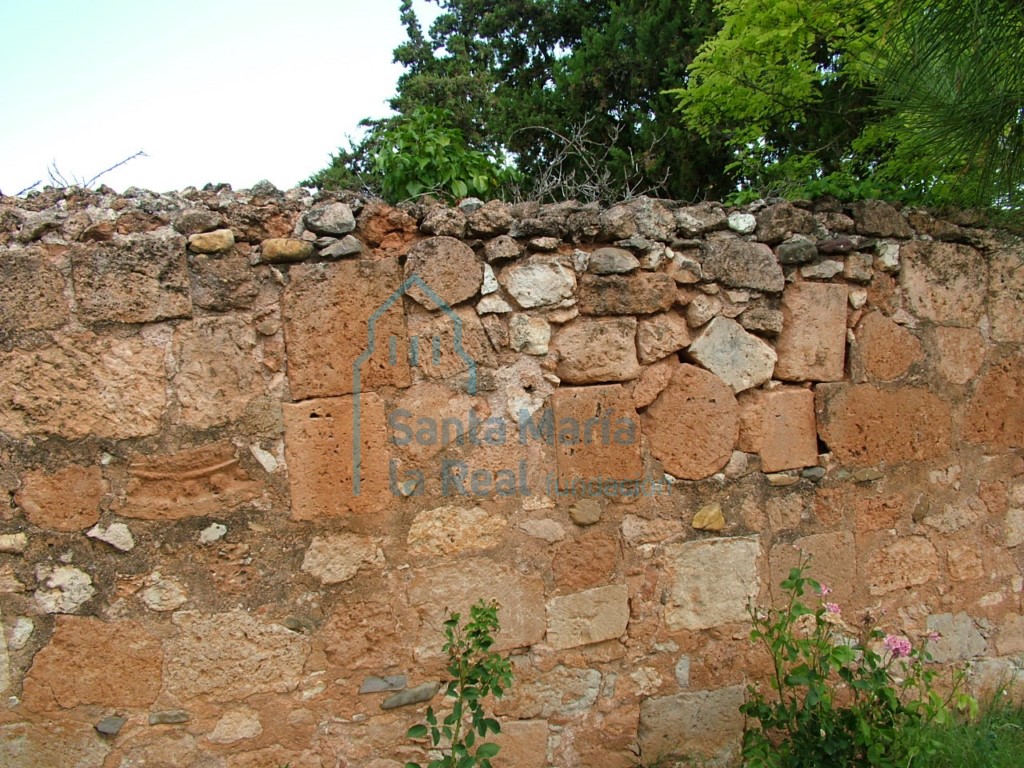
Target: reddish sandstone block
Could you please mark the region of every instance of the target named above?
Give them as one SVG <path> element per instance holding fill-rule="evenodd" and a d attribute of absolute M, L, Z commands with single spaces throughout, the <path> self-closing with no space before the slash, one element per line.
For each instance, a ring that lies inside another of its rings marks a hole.
<path fill-rule="evenodd" d="M 962 385 L 972 381 L 977 375 L 984 361 L 986 349 L 985 341 L 977 329 L 972 328 L 934 327 L 936 349 L 938 354 L 937 369 L 944 378 L 952 383 Z"/>
<path fill-rule="evenodd" d="M 292 501 L 292 519 L 303 520 L 380 511 L 395 499 L 389 490 L 388 439 L 383 401 L 375 393 L 364 392 L 359 399 L 358 445 L 355 418 L 356 399 L 352 396 L 319 399 L 284 405 L 285 451 Z M 360 466 L 358 489 L 355 479 L 357 452 Z"/>
<path fill-rule="evenodd" d="M 442 301 L 440 306 L 450 308 L 476 295 L 480 289 L 483 281 L 483 266 L 470 247 L 463 242 L 447 236 L 436 236 L 418 243 L 409 250 L 404 273 L 407 280 L 417 278 L 432 291 L 433 296 L 428 295 L 419 285 L 411 285 L 409 295 L 418 303 L 429 309 L 440 308 L 435 299 Z"/>
<path fill-rule="evenodd" d="M 561 388 L 552 393 L 551 400 L 559 487 L 571 487 L 574 481 L 599 478 L 628 480 L 641 478 L 643 469 L 640 450 L 641 436 L 640 422 L 628 391 L 620 385 Z"/>
<path fill-rule="evenodd" d="M 908 387 L 896 390 L 885 390 L 871 385 L 830 384 L 816 387 L 816 409 L 820 425 L 819 434 L 840 462 L 861 466 L 887 462 L 920 461 L 944 456 L 951 451 L 951 406 L 926 389 Z"/>
<path fill-rule="evenodd" d="M 866 578 L 871 595 L 879 595 L 913 586 L 919 586 L 939 577 L 939 561 L 937 550 L 925 536 L 912 536 L 904 538 L 898 538 L 876 551 L 870 558 L 863 555 L 862 572 Z"/>
<path fill-rule="evenodd" d="M 327 264 L 300 264 L 291 269 L 291 281 L 284 293 L 283 310 L 291 394 L 295 400 L 353 393 L 357 361 L 372 346 L 372 355 L 358 367 L 362 391 L 385 386 L 407 387 L 410 382 L 406 325 L 401 295 L 394 297 L 404 281 L 397 259 L 344 261 Z M 393 296 L 394 301 L 378 315 L 373 317 Z M 370 320 L 374 323 L 371 337 Z"/>
<path fill-rule="evenodd" d="M 809 389 L 782 388 L 768 391 L 750 390 L 740 395 L 740 422 L 739 449 L 746 452 L 760 453 L 763 471 L 770 472 L 817 465 L 817 438 L 813 394 Z"/>
<path fill-rule="evenodd" d="M 0 332 L 47 329 L 60 327 L 67 319 L 70 313 L 64 296 L 65 280 L 58 267 L 42 248 L 30 248 L 22 250 L 5 251 L 0 259 Z"/>
<path fill-rule="evenodd" d="M 636 318 L 579 318 L 563 326 L 553 337 L 551 347 L 557 356 L 558 362 L 556 373 L 565 383 L 584 384 L 614 381 L 626 381 L 637 378 L 640 374 L 635 338 L 637 327 Z"/>
<path fill-rule="evenodd" d="M 939 242 L 916 241 L 902 245 L 900 251 L 902 263 L 900 282 L 913 312 L 923 318 L 945 325 L 974 328 L 983 314 L 988 282 L 988 266 L 984 257 L 975 249 L 967 245 Z"/>
<path fill-rule="evenodd" d="M 682 363 L 675 371 L 671 381 L 642 416 L 643 432 L 649 439 L 651 454 L 662 462 L 666 471 L 676 477 L 691 480 L 704 479 L 725 467 L 732 455 L 739 431 L 739 407 L 731 388 L 714 374 L 692 365 Z"/>
<path fill-rule="evenodd" d="M 224 514 L 244 503 L 260 496 L 264 488 L 261 482 L 253 480 L 239 463 L 234 445 L 227 441 L 211 444 L 170 454 L 155 455 L 136 459 L 129 467 L 129 478 L 124 495 L 117 504 L 116 511 L 122 516 L 152 520 L 178 520 L 186 517 Z"/>
<path fill-rule="evenodd" d="M 163 655 L 160 642 L 139 623 L 129 621 L 108 623 L 92 617 L 57 616 L 55 631 L 50 643 L 37 653 L 25 680 L 24 701 L 26 708 L 35 711 L 45 711 L 56 706 L 67 709 L 83 705 L 93 705 L 112 708 L 145 707 L 155 702 L 161 686 Z"/>
<path fill-rule="evenodd" d="M 971 443 L 984 444 L 996 448 L 1008 448 L 1024 446 L 1024 365 L 1024 357 L 1018 355 L 1000 360 L 983 375 L 966 409 L 963 430 L 963 437 Z"/>
<path fill-rule="evenodd" d="M 786 288 L 782 299 L 783 327 L 776 344 L 778 358 L 774 373 L 776 378 L 786 381 L 838 381 L 843 378 L 845 361 L 847 288 L 843 285 L 811 283 L 797 283 Z"/>
<path fill-rule="evenodd" d="M 675 281 L 667 274 L 643 272 L 632 275 L 609 275 L 605 276 L 585 275 L 579 281 L 579 306 L 581 313 L 592 315 L 616 315 L 649 314 L 668 310 L 675 301 L 676 289 Z"/>
<path fill-rule="evenodd" d="M 99 506 L 106 488 L 99 466 L 85 467 L 74 466 L 63 469 L 51 474 L 40 472 L 29 473 L 23 479 L 21 487 L 15 496 L 15 501 L 24 511 L 27 518 L 33 525 L 52 530 L 65 532 L 78 531 L 90 527 L 98 521 L 100 511 Z"/>
<path fill-rule="evenodd" d="M 855 333 L 858 355 L 868 375 L 872 378 L 883 381 L 890 381 L 905 375 L 911 366 L 925 358 L 921 343 L 913 333 L 877 312 L 870 312 L 864 316 L 858 324 Z"/>

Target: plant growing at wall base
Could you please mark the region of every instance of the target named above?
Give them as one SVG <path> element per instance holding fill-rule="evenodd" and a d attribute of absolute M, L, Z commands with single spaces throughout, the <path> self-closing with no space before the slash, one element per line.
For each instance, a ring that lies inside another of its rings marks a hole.
<path fill-rule="evenodd" d="M 498 604 L 481 600 L 470 608 L 469 618 L 463 625 L 461 613 L 451 613 L 444 623 L 445 644 L 442 649 L 448 656 L 447 672 L 452 676 L 445 686 L 445 697 L 452 700 L 451 711 L 442 719 L 432 706 L 427 709 L 424 723 L 411 727 L 406 734 L 409 739 L 427 739 L 432 747 L 441 749 L 443 757 L 431 761 L 426 768 L 491 768 L 490 759 L 498 753 L 499 745 L 485 741 L 489 734 L 500 733 L 500 723 L 486 713 L 483 702 L 489 695 L 499 700 L 511 684 L 513 675 L 509 659 L 492 650 L 494 636 L 499 631 Z M 421 768 L 416 762 L 407 762 L 405 768 Z"/>
<path fill-rule="evenodd" d="M 757 724 L 746 728 L 743 739 L 743 755 L 747 768 L 808 768 L 827 765 L 900 767 L 915 764 L 927 765 L 938 744 L 927 736 L 927 726 L 948 724 L 956 710 L 975 717 L 978 703 L 961 689 L 965 674 L 955 670 L 949 693 L 942 695 L 935 688 L 936 671 L 926 665 L 931 659 L 926 640 L 915 647 L 904 635 L 885 635 L 868 619 L 856 634 L 842 621 L 840 606 L 824 600 L 828 590 L 806 575 L 809 559 L 802 556 L 781 585 L 787 597 L 782 608 L 750 609 L 753 626 L 750 639 L 763 645 L 773 661 L 769 695 L 759 687 L 750 685 L 741 712 Z M 819 595 L 819 605 L 812 609 L 801 600 L 809 590 Z"/>

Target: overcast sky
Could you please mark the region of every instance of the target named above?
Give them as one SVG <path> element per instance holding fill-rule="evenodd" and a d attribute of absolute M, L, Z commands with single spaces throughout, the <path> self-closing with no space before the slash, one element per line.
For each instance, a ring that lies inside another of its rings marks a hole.
<path fill-rule="evenodd" d="M 47 176 L 47 168 L 53 160 L 68 180 L 86 179 L 141 149 L 148 154 L 103 177 L 102 181 L 120 192 L 131 185 L 161 191 L 221 182 L 243 189 L 264 178 L 285 190 L 328 163 L 329 153 L 357 133 L 360 118 L 384 116 L 401 68 L 391 62 L 393 47 L 404 39 L 397 0 L 0 0 L 0 190 L 11 195 Z M 435 6 L 416 0 L 422 22 L 434 16 Z"/>

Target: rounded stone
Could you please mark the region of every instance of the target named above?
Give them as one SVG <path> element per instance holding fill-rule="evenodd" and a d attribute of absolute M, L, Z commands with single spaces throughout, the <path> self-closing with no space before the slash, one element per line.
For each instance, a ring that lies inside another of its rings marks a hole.
<path fill-rule="evenodd" d="M 731 388 L 714 374 L 692 365 L 683 364 L 675 371 L 670 382 L 642 417 L 643 432 L 650 442 L 651 453 L 662 462 L 666 471 L 675 477 L 688 480 L 699 480 L 710 476 L 724 468 L 730 460 L 738 437 L 739 423 L 739 406 Z"/>
<path fill-rule="evenodd" d="M 409 251 L 404 273 L 406 280 L 418 278 L 407 293 L 421 305 L 429 309 L 439 308 L 438 300 L 449 307 L 471 298 L 479 292 L 483 282 L 483 266 L 469 246 L 453 237 L 437 236 L 417 243 Z M 434 295 L 430 297 L 423 289 L 419 281 L 426 285 Z"/>

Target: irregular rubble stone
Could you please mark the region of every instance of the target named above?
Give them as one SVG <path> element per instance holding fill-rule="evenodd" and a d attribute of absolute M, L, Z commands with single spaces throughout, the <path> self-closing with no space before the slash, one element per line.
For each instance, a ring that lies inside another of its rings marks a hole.
<path fill-rule="evenodd" d="M 665 577 L 668 599 L 665 609 L 665 623 L 672 630 L 699 630 L 747 620 L 747 603 L 759 590 L 758 568 L 759 542 L 756 536 L 735 538 L 716 538 L 670 544 L 665 547 L 666 570 Z"/>
<path fill-rule="evenodd" d="M 85 322 L 139 323 L 192 316 L 192 309 L 184 239 L 176 236 L 161 237 L 134 235 L 114 242 L 72 246 L 70 253 L 78 313 Z"/>
<path fill-rule="evenodd" d="M 421 231 L 433 235 L 460 238 L 466 237 L 467 217 L 461 210 L 448 208 L 436 208 L 425 216 L 420 226 Z"/>
<path fill-rule="evenodd" d="M 130 530 L 124 523 L 113 523 L 106 528 L 96 525 L 85 534 L 89 537 L 102 541 L 119 550 L 125 552 L 131 551 L 135 546 L 135 542 Z"/>
<path fill-rule="evenodd" d="M 637 323 L 635 318 L 579 318 L 563 326 L 554 335 L 551 346 L 558 356 L 556 372 L 560 379 L 567 384 L 585 384 L 615 381 L 627 381 L 638 377 L 640 373 L 635 342 Z"/>
<path fill-rule="evenodd" d="M 857 233 L 870 236 L 912 238 L 914 233 L 905 219 L 892 205 L 880 200 L 863 200 L 853 204 Z"/>
<path fill-rule="evenodd" d="M 610 247 L 604 247 L 595 250 L 590 255 L 587 271 L 597 275 L 622 274 L 632 272 L 640 268 L 640 264 L 635 256 L 622 248 Z"/>
<path fill-rule="evenodd" d="M 248 739 L 256 738 L 263 733 L 263 729 L 258 712 L 250 707 L 245 706 L 229 710 L 222 715 L 214 728 L 206 738 L 211 742 L 217 744 L 229 744 Z"/>
<path fill-rule="evenodd" d="M 739 324 L 749 331 L 772 337 L 777 336 L 783 330 L 783 312 L 761 305 L 754 305 L 745 309 L 737 318 Z"/>
<path fill-rule="evenodd" d="M 509 321 L 509 339 L 510 345 L 514 351 L 532 355 L 547 355 L 551 333 L 550 325 L 546 320 L 521 314 L 516 314 Z"/>
<path fill-rule="evenodd" d="M 907 461 L 921 461 L 945 456 L 951 449 L 951 428 L 952 416 L 950 404 L 927 390 L 914 387 L 906 387 L 896 390 L 879 389 L 871 384 L 825 384 L 816 388 L 816 410 L 819 422 L 819 434 L 840 462 L 855 466 L 871 466 L 881 462 L 896 463 Z"/>
<path fill-rule="evenodd" d="M 272 238 L 262 241 L 259 256 L 260 263 L 289 263 L 302 261 L 313 255 L 314 249 L 312 244 L 302 240 L 293 238 Z"/>
<path fill-rule="evenodd" d="M 100 503 L 107 488 L 99 466 L 84 467 L 72 466 L 53 473 L 37 472 L 27 473 L 22 479 L 22 486 L 15 495 L 15 502 L 21 507 L 29 521 L 34 525 L 51 530 L 66 532 L 83 530 L 98 522 L 100 509 Z"/>
<path fill-rule="evenodd" d="M 721 531 L 725 526 L 726 522 L 720 503 L 716 503 L 702 506 L 694 516 L 690 526 L 697 530 Z"/>
<path fill-rule="evenodd" d="M 401 297 L 402 273 L 396 258 L 374 261 L 350 261 L 327 264 L 301 264 L 291 268 L 291 279 L 283 297 L 284 326 L 288 357 L 288 376 L 293 399 L 347 394 L 354 391 L 356 373 L 363 391 L 383 386 L 407 387 L 410 382 L 408 335 Z M 369 358 L 361 359 L 369 351 Z"/>
<path fill-rule="evenodd" d="M 25 705 L 35 711 L 51 709 L 55 705 L 65 709 L 86 705 L 115 708 L 146 707 L 156 700 L 161 688 L 163 656 L 160 643 L 142 624 L 134 621 L 106 622 L 91 617 L 57 616 L 55 631 L 50 643 L 37 653 L 25 680 Z"/>
<path fill-rule="evenodd" d="M 611 585 L 550 599 L 547 603 L 547 641 L 554 649 L 565 649 L 618 638 L 625 632 L 629 616 L 627 585 Z"/>
<path fill-rule="evenodd" d="M 993 448 L 1011 448 L 1024 446 L 1024 408 L 1020 407 L 1024 399 L 1024 357 L 1015 354 L 997 361 L 983 374 L 965 411 L 962 435 L 968 442 L 987 445 Z"/>
<path fill-rule="evenodd" d="M 693 328 L 700 328 L 722 312 L 723 306 L 722 301 L 718 296 L 712 295 L 698 294 L 687 303 L 685 310 L 686 319 L 689 326 Z"/>
<path fill-rule="evenodd" d="M 379 201 L 371 201 L 365 205 L 359 213 L 357 224 L 359 236 L 372 247 L 380 246 L 391 236 L 414 236 L 418 228 L 416 220 L 406 212 L 392 207 Z"/>
<path fill-rule="evenodd" d="M 692 340 L 686 320 L 674 312 L 667 312 L 639 320 L 637 331 L 637 345 L 640 362 L 646 364 L 654 362 L 690 345 Z"/>
<path fill-rule="evenodd" d="M 522 248 L 515 239 L 507 235 L 499 235 L 499 236 L 487 241 L 484 247 L 484 256 L 487 263 L 491 263 L 518 258 L 522 253 Z"/>
<path fill-rule="evenodd" d="M 213 254 L 226 253 L 234 247 L 235 243 L 234 233 L 229 229 L 220 229 L 215 231 L 190 235 L 187 240 L 189 250 L 195 253 L 204 254 Z"/>
<path fill-rule="evenodd" d="M 576 279 L 573 269 L 558 257 L 540 256 L 533 256 L 529 260 L 504 268 L 499 275 L 499 282 L 523 309 L 554 305 L 573 299 L 576 289 Z"/>
<path fill-rule="evenodd" d="M 0 725 L 0 763 L 7 768 L 38 768 L 42 765 L 59 766 L 63 768 L 92 768 L 102 765 L 111 747 L 99 738 L 90 724 L 73 721 L 61 720 L 38 723 L 20 722 Z"/>
<path fill-rule="evenodd" d="M 688 285 L 698 283 L 703 275 L 702 267 L 699 261 L 686 253 L 673 253 L 672 257 L 668 260 L 665 271 L 677 284 Z"/>
<path fill-rule="evenodd" d="M 685 237 L 698 237 L 707 232 L 726 228 L 729 220 L 721 206 L 714 204 L 700 204 L 695 206 L 682 207 L 675 210 L 676 227 Z"/>
<path fill-rule="evenodd" d="M 795 234 L 811 234 L 815 231 L 816 222 L 813 215 L 808 211 L 793 206 L 788 203 L 779 203 L 765 208 L 756 215 L 757 221 L 757 239 L 769 245 L 776 245 Z"/>
<path fill-rule="evenodd" d="M 192 298 L 196 306 L 218 312 L 224 312 L 235 309 L 248 309 L 254 305 L 260 292 L 260 287 L 256 279 L 261 273 L 251 267 L 248 255 L 240 247 L 227 254 L 219 255 L 189 254 L 188 260 L 192 285 Z"/>
<path fill-rule="evenodd" d="M 739 408 L 731 388 L 714 374 L 692 365 L 680 364 L 676 370 L 669 384 L 642 416 L 641 422 L 653 456 L 662 462 L 666 471 L 678 478 L 696 480 L 708 477 L 722 469 L 730 460 L 738 435 Z"/>
<path fill-rule="evenodd" d="M 193 234 L 215 230 L 221 228 L 224 224 L 223 216 L 218 212 L 195 208 L 183 211 L 173 222 L 173 228 L 178 232 L 186 237 Z"/>
<path fill-rule="evenodd" d="M 437 236 L 420 242 L 410 248 L 404 268 L 406 282 L 413 278 L 418 278 L 432 291 L 433 295 L 426 294 L 418 282 L 410 285 L 408 293 L 416 302 L 429 309 L 448 308 L 477 295 L 483 282 L 483 266 L 469 246 L 451 237 Z"/>
<path fill-rule="evenodd" d="M 723 285 L 736 288 L 746 288 L 773 293 L 781 292 L 784 287 L 784 276 L 780 265 L 774 254 L 767 245 L 736 239 L 722 239 L 705 242 L 701 247 L 703 276 L 705 280 L 717 281 Z"/>
<path fill-rule="evenodd" d="M 776 249 L 776 253 L 781 264 L 804 264 L 818 258 L 818 247 L 814 242 L 804 235 L 797 235 L 779 244 Z"/>
<path fill-rule="evenodd" d="M 304 217 L 304 221 L 306 228 L 320 235 L 332 235 L 337 236 L 344 235 L 354 230 L 356 225 L 355 219 L 349 206 L 342 203 L 331 203 L 324 205 L 319 205 L 309 210 Z"/>
<path fill-rule="evenodd" d="M 847 287 L 842 285 L 829 285 L 809 283 L 799 283 L 787 287 L 782 299 L 783 326 L 775 346 L 778 358 L 775 368 L 775 377 L 785 381 L 838 381 L 843 378 L 845 364 Z"/>
<path fill-rule="evenodd" d="M 301 570 L 310 574 L 325 584 L 336 584 L 351 580 L 364 565 L 372 567 L 383 565 L 384 557 L 374 541 L 367 537 L 344 533 L 334 535 L 314 537 L 304 556 Z"/>
<path fill-rule="evenodd" d="M 774 472 L 817 465 L 817 439 L 813 391 L 787 387 L 767 391 L 757 390 L 744 393 L 739 400 L 741 410 L 739 443 L 740 451 L 760 454 L 763 471 Z"/>
<path fill-rule="evenodd" d="M 752 214 L 738 212 L 734 212 L 728 216 L 728 227 L 739 234 L 744 235 L 750 234 L 755 231 L 757 224 L 756 218 Z"/>
<path fill-rule="evenodd" d="M 669 309 L 675 301 L 676 291 L 675 280 L 663 273 L 642 272 L 631 276 L 610 275 L 606 276 L 585 275 L 581 278 L 578 299 L 580 311 L 584 314 L 609 315 L 649 314 Z"/>
<path fill-rule="evenodd" d="M 735 321 L 720 316 L 710 321 L 705 329 L 689 346 L 688 353 L 691 358 L 723 380 L 737 393 L 760 385 L 771 378 L 776 361 L 776 353 L 766 342 L 748 333 Z"/>
<path fill-rule="evenodd" d="M 508 525 L 504 517 L 489 513 L 478 506 L 467 508 L 454 505 L 448 505 L 420 513 L 414 518 L 407 537 L 410 554 L 420 557 L 436 557 L 456 555 L 467 551 L 497 548 L 503 541 Z"/>

